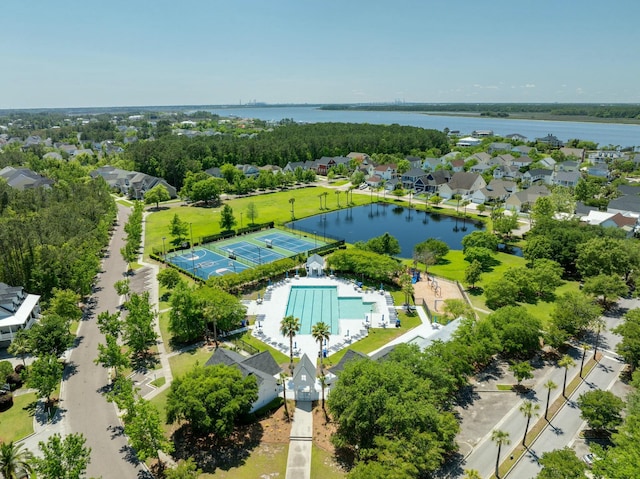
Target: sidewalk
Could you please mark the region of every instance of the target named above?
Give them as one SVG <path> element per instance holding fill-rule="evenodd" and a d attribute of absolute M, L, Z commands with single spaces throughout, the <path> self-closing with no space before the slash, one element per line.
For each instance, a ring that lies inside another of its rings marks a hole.
<path fill-rule="evenodd" d="M 285 479 L 310 479 L 311 473 L 311 464 L 313 432 L 313 425 L 312 404 L 309 400 L 304 402 L 296 402 L 296 406 L 291 430 L 286 474 Z"/>

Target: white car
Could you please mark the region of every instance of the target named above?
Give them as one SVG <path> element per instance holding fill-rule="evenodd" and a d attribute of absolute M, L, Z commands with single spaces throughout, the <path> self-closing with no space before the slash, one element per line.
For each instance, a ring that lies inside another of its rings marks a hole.
<path fill-rule="evenodd" d="M 597 458 L 594 454 L 590 453 L 587 453 L 589 454 L 585 454 L 582 458 L 583 460 L 587 465 L 587 466 L 591 468 L 596 460 Z"/>

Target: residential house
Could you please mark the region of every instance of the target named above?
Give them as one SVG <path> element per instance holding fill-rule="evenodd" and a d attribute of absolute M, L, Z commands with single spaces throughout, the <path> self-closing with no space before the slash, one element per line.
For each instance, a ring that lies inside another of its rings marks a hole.
<path fill-rule="evenodd" d="M 223 178 L 223 176 L 219 167 L 212 167 L 204 171 L 207 174 L 215 178 Z"/>
<path fill-rule="evenodd" d="M 247 178 L 256 178 L 259 174 L 260 171 L 258 167 L 254 165 L 248 164 L 238 164 L 234 166 Z"/>
<path fill-rule="evenodd" d="M 61 161 L 63 158 L 61 154 L 57 152 L 48 152 L 42 157 L 45 159 L 49 159 Z"/>
<path fill-rule="evenodd" d="M 626 195 L 614 199 L 610 201 L 607 208 L 607 212 L 620 213 L 625 216 L 635 217 L 636 218 L 640 217 L 640 196 L 636 195 Z"/>
<path fill-rule="evenodd" d="M 549 169 L 535 168 L 523 173 L 522 178 L 527 184 L 532 184 L 537 182 L 541 182 L 548 185 L 551 185 L 553 180 L 553 171 Z"/>
<path fill-rule="evenodd" d="M 233 351 L 223 348 L 217 348 L 204 366 L 211 366 L 222 364 L 238 369 L 241 373 L 243 377 L 254 376 L 256 379 L 258 387 L 258 398 L 253 404 L 250 412 L 253 412 L 262 407 L 267 405 L 277 397 L 280 389 L 278 385 L 279 381 L 279 375 L 282 371 L 269 351 L 264 351 L 248 357 L 243 356 Z"/>
<path fill-rule="evenodd" d="M 493 166 L 486 164 L 481 163 L 474 165 L 469 168 L 469 171 L 474 173 L 483 174 L 492 168 L 493 168 Z"/>
<path fill-rule="evenodd" d="M 480 145 L 482 142 L 480 139 L 472 137 L 463 137 L 465 138 L 460 138 L 456 143 L 457 148 L 458 147 L 472 147 Z"/>
<path fill-rule="evenodd" d="M 426 172 L 420 168 L 412 168 L 403 174 L 402 173 L 401 179 L 403 186 L 403 188 L 408 189 L 415 189 L 415 184 L 418 179 L 427 176 Z"/>
<path fill-rule="evenodd" d="M 385 181 L 382 177 L 376 174 L 370 176 L 365 179 L 365 183 L 370 187 L 374 189 L 379 188 Z"/>
<path fill-rule="evenodd" d="M 588 160 L 592 165 L 607 164 L 618 159 L 622 159 L 625 155 L 621 152 L 616 150 L 599 150 L 599 151 L 588 153 Z"/>
<path fill-rule="evenodd" d="M 27 168 L 16 168 L 9 166 L 0 169 L 0 178 L 4 179 L 9 186 L 17 190 L 22 190 L 40 187 L 48 188 L 54 184 L 53 180 L 44 177 Z"/>
<path fill-rule="evenodd" d="M 427 158 L 423 161 L 422 165 L 422 169 L 426 171 L 435 171 L 438 166 L 442 166 L 442 161 L 438 158 Z"/>
<path fill-rule="evenodd" d="M 422 167 L 423 159 L 419 157 L 415 156 L 406 156 L 405 159 L 410 163 L 411 167 L 420 168 Z"/>
<path fill-rule="evenodd" d="M 39 302 L 40 296 L 26 293 L 23 287 L 12 287 L 0 281 L 0 347 L 6 347 L 12 342 L 17 332 L 24 329 L 29 329 L 38 319 L 40 315 L 40 309 Z"/>
<path fill-rule="evenodd" d="M 456 195 L 460 195 L 463 197 L 470 197 L 476 191 L 488 185 L 480 174 L 468 172 L 457 172 L 452 175 L 448 183 L 442 184 L 439 189 L 439 196 L 445 199 L 449 199 Z"/>
<path fill-rule="evenodd" d="M 414 185 L 415 192 L 419 193 L 423 192 L 433 194 L 438 193 L 440 186 L 450 181 L 452 174 L 449 170 L 441 169 L 426 174 L 425 176 L 418 178 Z"/>
<path fill-rule="evenodd" d="M 107 165 L 93 170 L 90 174 L 91 178 L 101 177 L 108 183 L 110 187 L 134 199 L 143 199 L 145 192 L 160 184 L 164 186 L 167 190 L 171 198 L 177 197 L 177 193 L 176 188 L 168 184 L 164 179 L 138 172 L 124 170 Z"/>
<path fill-rule="evenodd" d="M 493 174 L 494 179 L 500 179 L 515 180 L 522 177 L 522 174 L 518 168 L 514 166 L 500 165 L 494 169 Z"/>
<path fill-rule="evenodd" d="M 553 184 L 558 186 L 571 187 L 575 187 L 581 177 L 581 173 L 578 171 L 559 171 L 554 174 L 553 180 Z"/>
<path fill-rule="evenodd" d="M 339 376 L 344 369 L 347 364 L 353 361 L 356 361 L 364 359 L 370 359 L 367 355 L 352 349 L 347 349 L 346 353 L 342 357 L 339 362 L 335 366 L 331 367 L 329 371 L 335 376 Z"/>
<path fill-rule="evenodd" d="M 479 152 L 472 155 L 467 158 L 467 161 L 474 160 L 474 159 L 478 161 L 478 164 L 489 164 L 490 161 L 492 157 L 488 153 L 484 152 Z"/>
<path fill-rule="evenodd" d="M 584 161 L 585 157 L 585 149 L 579 148 L 573 148 L 563 147 L 559 149 L 565 156 L 567 158 L 574 158 L 580 163 Z"/>
<path fill-rule="evenodd" d="M 457 159 L 452 161 L 451 160 L 450 164 L 452 168 L 450 169 L 454 172 L 459 172 L 464 171 L 465 160 L 461 159 Z"/>
<path fill-rule="evenodd" d="M 540 138 L 536 138 L 536 142 L 548 144 L 552 147 L 555 148 L 559 148 L 564 146 L 563 142 L 560 140 L 555 136 L 551 134 L 548 134 L 547 136 Z"/>
<path fill-rule="evenodd" d="M 539 162 L 544 168 L 549 168 L 547 169 L 555 170 L 557 165 L 557 163 L 552 157 L 548 156 L 547 157 L 543 157 Z"/>
<path fill-rule="evenodd" d="M 397 176 L 396 164 L 385 164 L 383 165 L 379 165 L 373 168 L 373 174 L 379 176 L 385 180 L 389 180 Z"/>
<path fill-rule="evenodd" d="M 574 172 L 579 171 L 579 163 L 575 161 L 566 161 L 559 163 L 557 166 L 557 170 L 563 172 Z"/>
<path fill-rule="evenodd" d="M 502 151 L 507 152 L 511 151 L 513 147 L 514 146 L 510 143 L 498 142 L 494 142 L 490 144 L 488 149 L 488 153 L 491 154 Z"/>
<path fill-rule="evenodd" d="M 536 152 L 536 148 L 523 145 L 517 145 L 512 148 L 511 151 L 515 153 L 518 153 L 522 155 L 529 156 L 531 152 Z"/>
<path fill-rule="evenodd" d="M 539 197 L 545 197 L 550 195 L 550 191 L 546 185 L 535 185 L 525 190 L 517 192 L 509 196 L 505 202 L 505 208 L 514 211 L 518 212 L 530 209 Z"/>
<path fill-rule="evenodd" d="M 492 166 L 511 166 L 515 158 L 510 154 L 504 154 L 502 155 L 498 155 L 490 159 L 488 164 Z"/>
<path fill-rule="evenodd" d="M 396 178 L 392 178 L 394 179 L 389 180 L 384 183 L 384 189 L 387 191 L 393 191 L 400 182 L 400 180 Z"/>
<path fill-rule="evenodd" d="M 494 136 L 494 134 L 493 130 L 475 130 L 472 132 L 472 136 L 478 138 Z"/>
<path fill-rule="evenodd" d="M 505 135 L 505 138 L 515 141 L 520 141 L 525 142 L 527 141 L 527 137 L 517 133 L 513 133 L 511 134 Z"/>
<path fill-rule="evenodd" d="M 520 156 L 522 157 L 514 158 L 512 161 L 512 166 L 519 167 L 517 168 L 522 168 L 529 167 L 533 162 L 533 161 L 530 157 L 526 156 Z"/>
<path fill-rule="evenodd" d="M 482 204 L 492 202 L 504 202 L 509 196 L 509 195 L 517 191 L 517 186 L 515 182 L 493 179 L 487 186 L 478 190 L 471 195 L 471 201 L 477 204 Z"/>

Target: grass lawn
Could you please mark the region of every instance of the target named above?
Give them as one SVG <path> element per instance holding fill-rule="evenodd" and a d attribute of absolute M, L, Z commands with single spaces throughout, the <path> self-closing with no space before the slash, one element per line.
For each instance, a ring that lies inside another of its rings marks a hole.
<path fill-rule="evenodd" d="M 300 189 L 271 193 L 224 201 L 233 208 L 237 223 L 236 228 L 240 227 L 240 212 L 244 213 L 244 218 L 242 226 L 248 226 L 249 222 L 246 214 L 248 204 L 253 202 L 256 206 L 257 212 L 256 222 L 261 223 L 273 221 L 277 224 L 286 222 L 291 220 L 291 206 L 288 199 L 295 198 L 294 209 L 295 217 L 299 219 L 316 214 L 337 210 L 337 199 L 333 189 L 318 187 L 309 187 Z M 149 255 L 153 248 L 161 252 L 163 245 L 162 237 L 166 237 L 165 244 L 168 250 L 170 246 L 169 224 L 174 215 L 178 214 L 181 220 L 192 224 L 192 230 L 194 241 L 198 243 L 203 236 L 219 233 L 220 229 L 219 221 L 221 208 L 178 207 L 162 209 L 154 212 L 147 217 L 145 231 L 145 254 Z M 369 196 L 359 195 L 349 195 L 355 205 L 369 204 Z M 327 204 L 327 208 L 321 210 L 319 194 L 328 193 L 325 201 L 322 197 L 322 205 Z M 340 205 L 344 208 L 346 204 L 346 195 L 342 194 L 340 198 Z"/>
<path fill-rule="evenodd" d="M 30 393 L 14 397 L 14 403 L 12 407 L 6 411 L 0 413 L 0 442 L 9 442 L 21 439 L 33 433 L 33 407 L 37 399 L 35 393 Z"/>
<path fill-rule="evenodd" d="M 200 365 L 204 365 L 213 353 L 213 350 L 210 351 L 206 348 L 199 348 L 183 352 L 177 355 L 170 357 L 169 360 L 173 376 L 176 377 L 180 377 L 193 368 L 197 361 Z"/>
<path fill-rule="evenodd" d="M 232 468 L 228 470 L 217 469 L 214 474 L 205 474 L 199 475 L 200 479 L 253 479 L 277 477 L 284 478 L 286 474 L 286 469 L 288 453 L 288 444 L 261 444 L 247 456 L 246 461 L 241 466 Z M 329 476 L 317 476 L 320 477 L 331 477 Z"/>
<path fill-rule="evenodd" d="M 368 336 L 352 344 L 348 347 L 329 356 L 324 361 L 325 365 L 329 367 L 337 364 L 349 348 L 359 352 L 366 354 L 370 353 L 382 347 L 390 341 L 421 324 L 421 320 L 417 314 L 410 316 L 400 310 L 397 315 L 401 321 L 401 327 L 397 328 L 393 327 L 385 328 L 371 328 Z"/>
<path fill-rule="evenodd" d="M 278 364 L 288 363 L 290 359 L 289 356 L 283 353 L 263 342 L 253 336 L 248 332 L 247 332 L 237 337 L 257 349 L 261 352 L 266 350 L 270 351 L 276 362 Z"/>
<path fill-rule="evenodd" d="M 312 449 L 311 472 L 311 479 L 340 479 L 346 477 L 346 474 L 337 468 L 333 456 L 322 448 L 313 445 Z"/>

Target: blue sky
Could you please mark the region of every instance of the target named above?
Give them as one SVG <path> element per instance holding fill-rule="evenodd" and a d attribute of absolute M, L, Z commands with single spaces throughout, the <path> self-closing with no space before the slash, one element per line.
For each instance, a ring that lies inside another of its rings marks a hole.
<path fill-rule="evenodd" d="M 482 2 L 475 0 L 291 0 L 215 1 L 116 0 L 100 1 L 70 0 L 3 1 L 0 18 L 0 108 L 208 104 L 235 104 L 253 101 L 272 103 L 434 102 L 640 102 L 640 0 L 491 0 Z"/>

